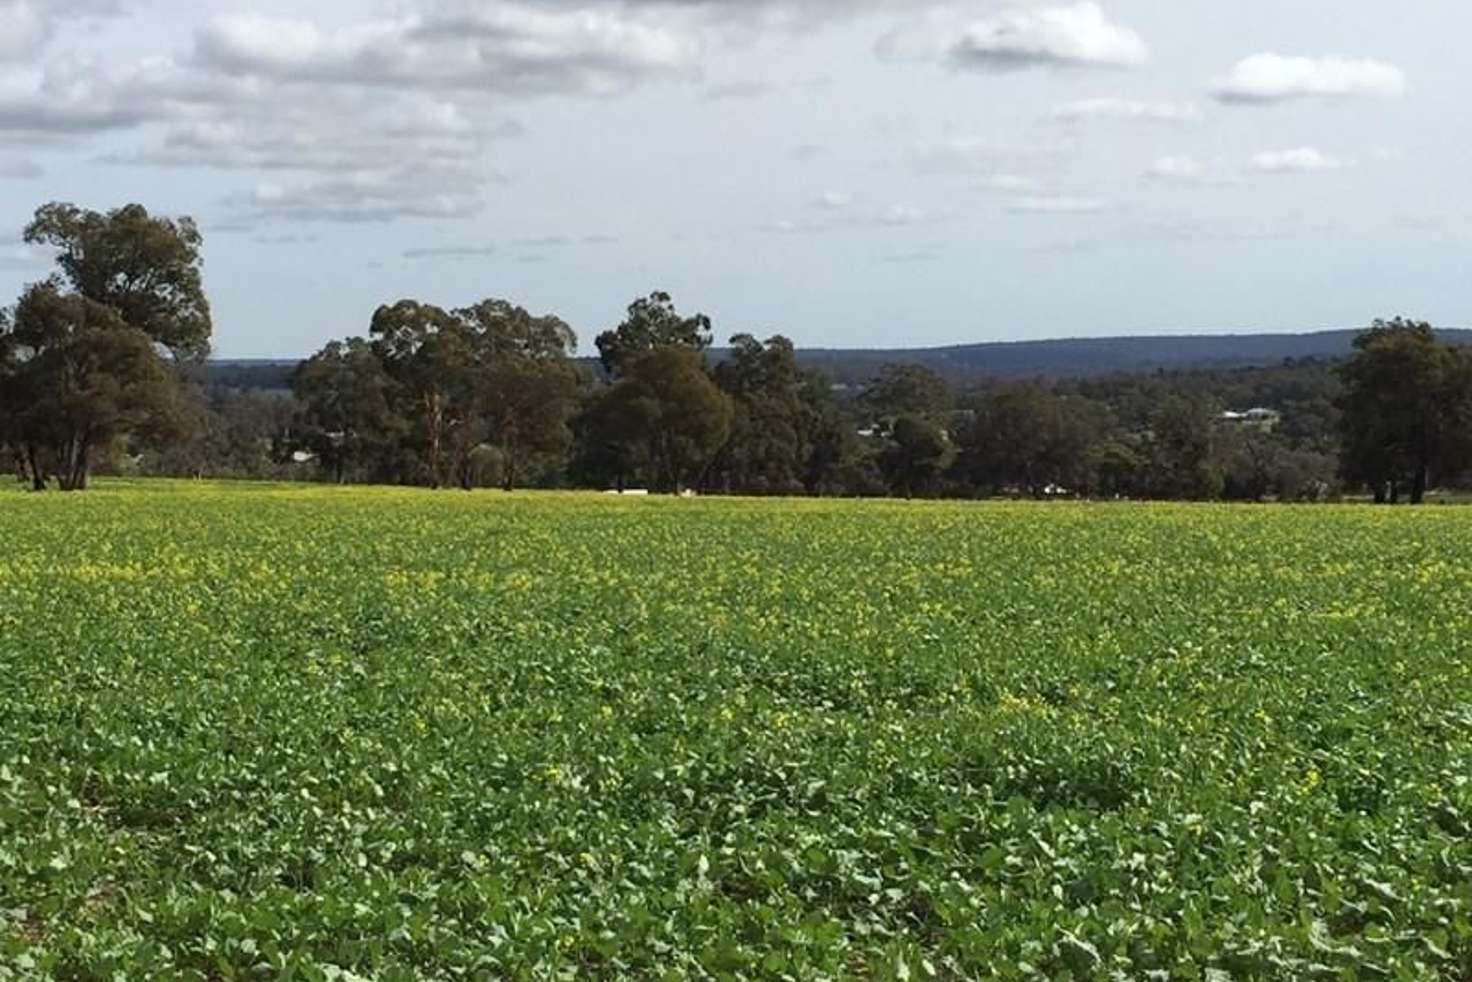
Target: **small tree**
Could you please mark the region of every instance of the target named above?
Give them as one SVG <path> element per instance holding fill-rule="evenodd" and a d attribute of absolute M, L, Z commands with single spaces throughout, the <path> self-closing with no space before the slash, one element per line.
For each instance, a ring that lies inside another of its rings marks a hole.
<path fill-rule="evenodd" d="M 45 488 L 48 473 L 54 473 L 63 491 L 86 490 L 95 454 L 120 434 L 172 425 L 178 406 L 178 381 L 158 357 L 149 334 L 126 323 L 115 309 L 74 293 L 64 293 L 54 281 L 31 286 L 17 306 L 10 331 L 11 343 L 23 354 L 10 383 L 16 408 L 13 424 L 25 449 L 34 488 Z"/>
<path fill-rule="evenodd" d="M 933 486 L 954 460 L 955 451 L 945 432 L 935 423 L 922 417 L 906 414 L 898 417 L 891 426 L 890 443 L 880 456 L 880 465 L 893 489 L 907 498 L 926 491 Z"/>
<path fill-rule="evenodd" d="M 1219 498 L 1224 485 L 1224 476 L 1218 456 L 1213 416 L 1209 405 L 1202 400 L 1171 396 L 1158 407 L 1152 418 L 1151 459 L 1151 491 L 1154 496 L 1168 499 L 1209 500 Z"/>
<path fill-rule="evenodd" d="M 208 350 L 212 321 L 201 278 L 201 238 L 193 220 L 153 217 L 139 204 L 101 213 L 53 202 L 38 209 L 23 235 L 27 242 L 55 248 L 58 274 L 27 289 L 7 323 L 0 323 L 0 352 L 10 364 L 3 408 L 9 418 L 7 439 L 21 448 L 34 488 L 45 488 L 48 474 L 55 474 L 62 488 L 79 491 L 87 486 L 93 461 L 109 440 L 149 429 L 169 431 L 178 425 L 180 374 L 159 357 L 165 350 L 178 361 L 202 359 Z"/>
<path fill-rule="evenodd" d="M 1390 321 L 1378 320 L 1355 340 L 1355 355 L 1339 370 L 1346 387 L 1341 402 L 1341 471 L 1345 479 L 1373 487 L 1377 502 L 1399 502 L 1402 487 L 1408 483 L 1411 503 L 1420 504 L 1432 482 L 1465 468 L 1472 459 L 1472 370 L 1467 353 L 1439 342 L 1431 325 L 1399 318 Z"/>
<path fill-rule="evenodd" d="M 464 478 L 464 465 L 478 441 L 474 431 L 477 407 L 479 359 L 471 329 L 466 322 L 437 306 L 403 299 L 397 303 L 378 308 L 370 328 L 373 349 L 393 383 L 390 406 L 409 423 L 412 440 L 421 460 L 425 479 L 435 489 Z"/>
<path fill-rule="evenodd" d="M 734 408 L 732 435 L 721 455 L 720 467 L 729 485 L 748 491 L 789 492 L 801 489 L 804 466 L 811 452 L 810 418 L 802 395 L 802 382 L 792 342 L 779 334 L 762 343 L 747 333 L 732 337 L 730 356 L 715 367 L 715 382 L 732 397 Z"/>
<path fill-rule="evenodd" d="M 599 405 L 622 430 L 617 439 L 625 455 L 647 460 L 653 484 L 660 490 L 675 492 L 699 483 L 730 435 L 733 412 L 731 399 L 710 380 L 700 354 L 685 347 L 667 346 L 655 349 L 627 363 L 625 375 Z"/>
<path fill-rule="evenodd" d="M 554 316 L 536 316 L 504 300 L 487 300 L 455 313 L 473 332 L 480 369 L 478 380 L 478 411 L 488 444 L 499 451 L 501 485 L 508 493 L 517 485 L 533 460 L 563 453 L 572 440 L 568 422 L 575 407 L 579 376 L 572 359 L 576 349 L 576 335 L 564 321 Z"/>
<path fill-rule="evenodd" d="M 373 450 L 404 432 L 404 422 L 390 407 L 392 381 L 371 345 L 360 337 L 334 341 L 297 367 L 292 386 L 302 409 L 303 435 L 307 444 L 327 467 L 338 483 L 345 483 L 351 470 Z"/>

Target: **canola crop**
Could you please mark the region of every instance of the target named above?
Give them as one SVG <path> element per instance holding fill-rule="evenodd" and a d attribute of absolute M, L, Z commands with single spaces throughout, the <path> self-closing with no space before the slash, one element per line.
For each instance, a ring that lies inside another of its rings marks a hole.
<path fill-rule="evenodd" d="M 0 979 L 387 979 L 718 978 L 1428 979 L 1472 977 L 1472 510 L 633 499 L 629 498 L 117 482 L 80 496 L 0 494 Z"/>

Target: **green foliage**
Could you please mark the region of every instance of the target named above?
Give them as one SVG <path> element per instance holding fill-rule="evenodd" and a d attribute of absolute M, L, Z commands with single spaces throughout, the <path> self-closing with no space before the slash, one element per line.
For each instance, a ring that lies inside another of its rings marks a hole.
<path fill-rule="evenodd" d="M 1342 400 L 1342 468 L 1345 478 L 1375 487 L 1378 499 L 1388 485 L 1390 498 L 1398 497 L 1400 485 L 1409 483 L 1412 503 L 1419 504 L 1433 480 L 1455 476 L 1472 465 L 1472 354 L 1439 342 L 1430 324 L 1399 319 L 1377 322 L 1355 340 L 1356 355 L 1340 369 L 1346 387 Z"/>
<path fill-rule="evenodd" d="M 620 449 L 620 459 L 643 461 L 654 485 L 661 490 L 676 491 L 697 485 L 730 435 L 733 411 L 731 399 L 709 378 L 702 355 L 684 346 L 662 346 L 641 355 L 625 364 L 624 375 L 610 390 L 598 409 L 607 414 L 612 431 L 608 436 Z"/>
<path fill-rule="evenodd" d="M 876 421 L 887 426 L 900 416 L 911 416 L 941 424 L 953 406 L 953 397 L 944 379 L 930 369 L 914 364 L 888 365 L 877 377 L 871 380 L 862 397 L 862 408 Z"/>
<path fill-rule="evenodd" d="M 702 313 L 684 317 L 678 313 L 669 294 L 658 290 L 646 298 L 640 298 L 629 306 L 625 320 L 617 327 L 598 336 L 596 343 L 604 371 L 612 378 L 620 376 L 634 359 L 657 348 L 675 346 L 702 352 L 712 343 L 711 319 Z"/>
<path fill-rule="evenodd" d="M 212 319 L 201 281 L 201 238 L 193 220 L 152 217 L 141 205 L 130 205 L 105 214 L 54 202 L 39 208 L 23 234 L 26 242 L 55 248 L 59 274 L 28 287 L 13 310 L 0 317 L 0 443 L 9 443 L 36 490 L 45 489 L 53 475 L 64 490 L 86 489 L 94 460 L 122 436 L 163 438 L 180 432 L 185 418 L 177 370 L 185 361 L 202 359 L 208 350 Z M 166 367 L 158 354 L 165 348 L 174 355 L 175 365 Z"/>
<path fill-rule="evenodd" d="M 931 490 L 955 458 L 955 450 L 945 431 L 931 419 L 904 413 L 890 424 L 888 444 L 880 455 L 880 466 L 894 492 L 907 498 Z"/>
<path fill-rule="evenodd" d="M 559 456 L 572 440 L 567 421 L 574 410 L 580 378 L 572 360 L 577 340 L 570 326 L 555 316 L 537 316 L 504 300 L 488 299 L 456 312 L 408 299 L 378 308 L 370 328 L 371 342 L 357 337 L 331 344 L 302 364 L 292 378 L 296 397 L 302 405 L 303 439 L 341 484 L 350 473 L 390 481 L 473 487 L 493 471 L 504 490 L 511 491 L 539 459 Z"/>
<path fill-rule="evenodd" d="M 191 485 L 104 486 L 88 498 L 4 495 L 0 524 L 0 978 L 371 979 L 614 977 L 833 978 L 1463 978 L 1472 972 L 1472 634 L 1466 601 L 1467 512 L 1223 507 L 635 500 L 588 496 L 436 496 L 414 491 Z"/>
<path fill-rule="evenodd" d="M 714 380 L 720 388 L 732 397 L 734 411 L 731 435 L 718 462 L 721 484 L 729 488 L 740 488 L 759 493 L 791 493 L 803 490 L 804 468 L 813 451 L 812 442 L 820 420 L 804 398 L 803 379 L 799 371 L 792 342 L 779 334 L 762 343 L 748 333 L 732 337 L 730 355 L 715 367 Z"/>
<path fill-rule="evenodd" d="M 1012 485 L 1035 497 L 1041 497 L 1050 485 L 1080 492 L 1091 490 L 1094 480 L 1090 450 L 1110 421 L 1107 408 L 1084 399 L 1059 395 L 1035 384 L 1000 388 L 981 397 L 974 415 L 960 436 L 961 456 L 958 469 L 976 488 L 997 491 Z"/>
<path fill-rule="evenodd" d="M 103 214 L 64 203 L 51 203 L 40 207 L 23 233 L 26 242 L 55 248 L 63 280 L 70 289 L 91 301 L 114 309 L 122 320 L 181 357 L 202 358 L 208 351 L 212 325 L 210 309 L 202 284 L 202 238 L 194 221 L 188 217 L 175 219 L 153 216 L 142 206 L 134 203 Z"/>
<path fill-rule="evenodd" d="M 1149 491 L 1152 497 L 1169 499 L 1212 500 L 1221 494 L 1225 481 L 1217 445 L 1219 437 L 1213 421 L 1210 405 L 1200 398 L 1173 396 L 1158 404 L 1152 416 L 1148 443 L 1151 462 Z"/>
<path fill-rule="evenodd" d="M 319 456 L 339 484 L 345 482 L 352 473 L 375 475 L 370 463 L 365 473 L 361 468 L 375 457 L 381 459 L 407 430 L 407 422 L 392 405 L 393 383 L 380 356 L 370 343 L 359 337 L 344 341 L 333 341 L 299 366 L 292 379 L 294 393 L 301 412 L 304 444 Z"/>
<path fill-rule="evenodd" d="M 9 343 L 24 354 L 6 383 L 11 429 L 24 448 L 37 483 L 43 487 L 47 475 L 55 474 L 63 490 L 85 490 L 95 455 L 122 433 L 166 430 L 177 418 L 179 392 L 175 377 L 157 356 L 150 335 L 122 320 L 117 310 L 76 293 L 63 292 L 55 282 L 49 281 L 30 286 L 17 305 L 7 335 Z"/>

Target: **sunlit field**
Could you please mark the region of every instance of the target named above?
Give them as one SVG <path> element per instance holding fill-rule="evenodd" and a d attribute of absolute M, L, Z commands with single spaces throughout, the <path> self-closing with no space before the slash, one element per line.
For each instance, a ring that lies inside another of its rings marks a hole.
<path fill-rule="evenodd" d="M 0 493 L 0 979 L 475 979 L 581 977 L 853 978 L 1468 978 L 1472 959 L 1472 510 L 651 499 L 394 490 L 114 483 L 80 496 Z"/>

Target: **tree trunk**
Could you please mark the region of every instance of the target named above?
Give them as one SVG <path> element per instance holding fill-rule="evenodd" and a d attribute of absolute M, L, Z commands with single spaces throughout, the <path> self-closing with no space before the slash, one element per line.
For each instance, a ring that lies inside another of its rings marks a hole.
<path fill-rule="evenodd" d="M 1400 504 L 1400 487 L 1398 479 L 1390 481 L 1389 500 L 1389 504 L 1393 506 Z"/>
<path fill-rule="evenodd" d="M 1423 463 L 1416 470 L 1411 491 L 1410 504 L 1415 505 L 1420 505 L 1424 503 L 1429 477 L 1429 467 Z"/>
<path fill-rule="evenodd" d="M 30 474 L 33 491 L 45 491 L 47 487 L 47 478 L 44 470 L 41 465 L 37 448 L 33 445 L 27 445 L 26 453 L 29 464 Z"/>
<path fill-rule="evenodd" d="M 89 476 L 89 443 L 86 437 L 74 436 L 68 441 L 64 455 L 63 470 L 59 480 L 61 490 L 69 492 L 86 490 Z"/>
<path fill-rule="evenodd" d="M 1388 499 L 1386 482 L 1378 482 L 1373 486 L 1374 492 L 1374 502 L 1377 506 L 1386 504 Z"/>
<path fill-rule="evenodd" d="M 518 465 L 520 457 L 519 442 L 514 429 L 511 429 L 501 448 L 503 471 L 503 479 L 502 488 L 505 493 L 514 492 L 519 474 L 519 469 Z"/>

